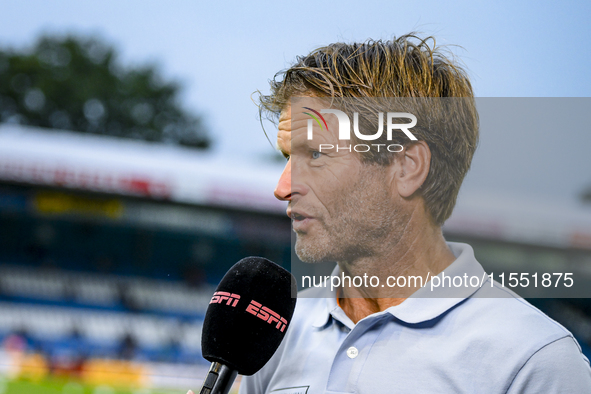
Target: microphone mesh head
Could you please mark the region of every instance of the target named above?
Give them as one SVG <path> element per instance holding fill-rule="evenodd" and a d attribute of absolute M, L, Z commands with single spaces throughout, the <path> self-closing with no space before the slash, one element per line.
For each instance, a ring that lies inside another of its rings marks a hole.
<path fill-rule="evenodd" d="M 252 375 L 262 368 L 273 355 L 283 339 L 292 317 L 296 302 L 297 285 L 293 275 L 278 265 L 264 258 L 258 257 L 247 257 L 235 264 L 226 274 L 218 286 L 207 309 L 202 332 L 202 353 L 204 358 L 211 362 L 219 362 L 237 371 L 243 375 Z"/>

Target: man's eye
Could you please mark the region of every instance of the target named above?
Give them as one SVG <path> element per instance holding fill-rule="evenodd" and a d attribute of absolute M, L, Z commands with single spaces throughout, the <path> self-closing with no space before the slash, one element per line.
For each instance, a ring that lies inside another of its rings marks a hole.
<path fill-rule="evenodd" d="M 317 159 L 321 157 L 322 154 L 318 151 L 312 151 L 312 157 L 313 159 Z"/>

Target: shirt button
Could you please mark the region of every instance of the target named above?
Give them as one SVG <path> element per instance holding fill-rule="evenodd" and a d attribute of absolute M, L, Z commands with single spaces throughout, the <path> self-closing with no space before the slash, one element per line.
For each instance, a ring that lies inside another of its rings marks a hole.
<path fill-rule="evenodd" d="M 356 358 L 358 355 L 358 349 L 354 347 L 351 347 L 347 349 L 347 356 L 352 359 Z"/>

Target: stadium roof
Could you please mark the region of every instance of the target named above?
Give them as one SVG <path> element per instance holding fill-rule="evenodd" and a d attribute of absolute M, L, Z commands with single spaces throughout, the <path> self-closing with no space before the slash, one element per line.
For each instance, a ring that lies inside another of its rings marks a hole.
<path fill-rule="evenodd" d="M 45 130 L 15 125 L 1 124 L 0 129 L 0 180 L 27 183 L 167 200 L 176 202 L 211 206 L 211 205 L 278 213 L 285 212 L 285 205 L 273 197 L 276 176 L 281 170 L 275 165 L 254 165 L 250 163 L 233 163 L 205 152 L 183 147 L 103 136 L 91 135 L 65 131 Z"/>
<path fill-rule="evenodd" d="M 0 181 L 17 182 L 134 196 L 207 206 L 215 206 L 279 214 L 285 214 L 285 204 L 274 198 L 273 191 L 282 167 L 276 163 L 234 161 L 206 152 L 175 146 L 63 131 L 50 131 L 16 125 L 2 124 L 0 128 Z M 503 193 L 495 195 L 472 191 L 461 193 L 455 212 L 443 228 L 450 233 L 492 239 L 552 246 L 591 249 L 591 207 L 582 204 L 565 203 Z"/>

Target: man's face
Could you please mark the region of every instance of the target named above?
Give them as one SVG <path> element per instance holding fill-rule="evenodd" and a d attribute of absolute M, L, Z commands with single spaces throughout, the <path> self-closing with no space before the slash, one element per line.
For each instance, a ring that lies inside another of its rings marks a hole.
<path fill-rule="evenodd" d="M 401 231 L 399 225 L 405 216 L 399 210 L 392 182 L 394 177 L 389 166 L 363 164 L 358 154 L 347 150 L 323 149 L 320 153 L 319 144 L 347 146 L 337 139 L 336 117 L 326 116 L 329 131 L 315 127 L 312 141 L 307 139 L 307 122 L 309 118 L 300 106 L 293 109 L 289 106 L 281 113 L 278 136 L 278 147 L 289 160 L 275 191 L 276 198 L 289 201 L 287 213 L 292 219 L 293 228 L 297 236 L 295 250 L 300 259 L 307 262 L 340 261 L 349 261 L 362 257 L 370 256 L 391 245 L 392 235 Z"/>

